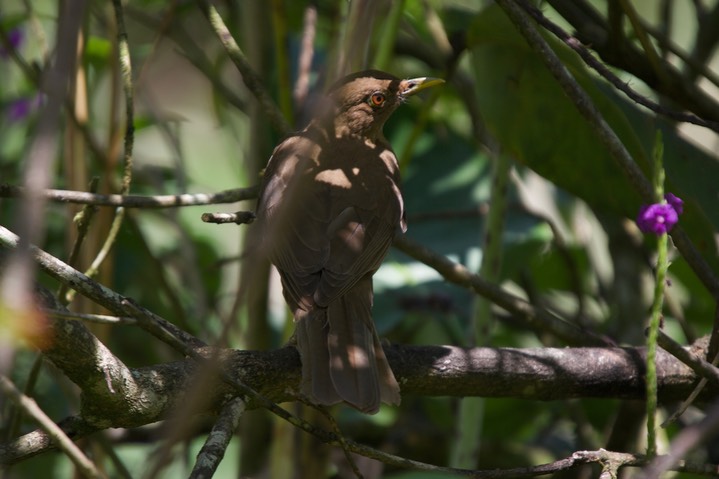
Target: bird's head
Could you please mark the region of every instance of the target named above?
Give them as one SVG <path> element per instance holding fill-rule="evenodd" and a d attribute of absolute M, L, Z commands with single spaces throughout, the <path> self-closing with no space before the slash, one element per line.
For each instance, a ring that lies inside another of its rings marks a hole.
<path fill-rule="evenodd" d="M 444 83 L 441 79 L 426 77 L 402 80 L 390 74 L 375 70 L 366 70 L 349 75 L 336 82 L 330 89 L 328 94 L 334 107 L 334 121 L 335 131 L 337 135 L 352 134 L 374 139 L 381 135 L 382 129 L 385 122 L 396 108 L 410 96 L 428 87 Z"/>

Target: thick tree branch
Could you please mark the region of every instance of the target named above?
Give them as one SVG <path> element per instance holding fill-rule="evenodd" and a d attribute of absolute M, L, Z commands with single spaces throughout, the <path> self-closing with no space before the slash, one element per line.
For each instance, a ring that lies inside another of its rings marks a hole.
<path fill-rule="evenodd" d="M 156 393 L 153 375 L 135 375 L 135 371 L 129 369 L 79 321 L 49 320 L 51 327 L 47 341 L 48 347 L 43 348 L 44 355 L 82 390 L 81 415 L 86 422 L 101 427 L 112 427 L 104 411 L 112 410 L 116 420 L 133 422 L 137 420 L 139 425 L 146 424 L 143 419 L 162 412 L 168 405 L 163 402 L 172 399 Z M 164 376 L 163 381 L 169 381 L 177 376 Z M 182 387 L 181 383 L 174 386 Z"/>
<path fill-rule="evenodd" d="M 404 346 L 394 345 L 386 348 L 388 358 L 401 386 L 402 395 L 510 397 L 538 400 L 560 400 L 583 397 L 633 399 L 641 399 L 644 395 L 644 348 L 538 348 L 534 349 L 492 348 L 463 349 L 451 346 Z M 96 428 L 121 427 L 135 427 L 164 419 L 193 392 L 193 383 L 203 381 L 203 390 L 207 392 L 203 409 L 194 413 L 214 413 L 227 398 L 236 396 L 236 390 L 220 378 L 222 371 L 276 403 L 295 400 L 301 373 L 300 355 L 291 346 L 272 351 L 248 351 L 222 350 L 212 355 L 217 359 L 216 386 L 207 387 L 207 369 L 199 378 L 196 360 L 189 359 L 129 370 L 135 385 L 122 392 L 131 396 L 122 403 L 104 403 L 104 407 L 90 410 Z M 669 354 L 660 351 L 657 360 L 660 401 L 677 401 L 690 393 L 697 378 L 691 370 Z M 18 448 L 23 444 L 23 454 L 29 454 L 27 440 L 24 436 L 0 448 L 0 462 L 17 461 Z M 107 386 L 105 391 L 83 390 L 83 410 L 108 394 Z M 719 392 L 719 387 L 712 383 L 703 391 L 704 397 L 715 397 Z M 262 407 L 255 400 L 247 399 L 247 409 Z M 125 403 L 138 405 L 127 411 Z M 67 364 L 58 364 L 65 369 L 72 366 Z"/>

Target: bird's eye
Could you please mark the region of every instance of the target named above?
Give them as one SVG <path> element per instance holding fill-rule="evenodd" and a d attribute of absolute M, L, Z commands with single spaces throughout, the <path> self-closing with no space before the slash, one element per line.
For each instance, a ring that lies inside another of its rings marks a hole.
<path fill-rule="evenodd" d="M 383 93 L 379 92 L 375 92 L 370 96 L 369 101 L 370 106 L 375 107 L 380 107 L 385 103 L 386 99 L 385 95 Z"/>

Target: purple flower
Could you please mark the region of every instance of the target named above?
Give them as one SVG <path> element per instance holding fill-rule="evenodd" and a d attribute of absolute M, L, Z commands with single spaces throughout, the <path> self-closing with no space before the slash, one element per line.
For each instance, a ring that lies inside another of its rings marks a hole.
<path fill-rule="evenodd" d="M 26 98 L 21 98 L 13 101 L 9 103 L 7 111 L 7 116 L 10 122 L 16 122 L 21 120 L 27 116 L 30 112 L 31 108 L 30 100 Z"/>
<path fill-rule="evenodd" d="M 683 200 L 671 193 L 667 193 L 664 197 L 669 204 L 673 207 L 677 214 L 683 214 Z"/>
<path fill-rule="evenodd" d="M 683 211 L 683 200 L 668 192 L 665 196 L 667 202 L 641 206 L 636 222 L 640 230 L 646 233 L 652 233 L 658 235 L 664 234 L 671 230 L 674 225 L 678 222 L 678 217 Z"/>
<path fill-rule="evenodd" d="M 19 28 L 14 28 L 7 33 L 7 38 L 9 43 L 13 50 L 17 50 L 20 46 L 22 42 L 23 38 L 23 31 Z M 4 59 L 8 57 L 10 53 L 6 49 L 4 45 L 0 44 L 0 58 Z"/>
<path fill-rule="evenodd" d="M 41 96 L 39 95 L 33 97 L 21 97 L 11 101 L 7 105 L 6 113 L 7 119 L 11 122 L 16 122 L 22 120 L 35 110 L 41 105 Z"/>

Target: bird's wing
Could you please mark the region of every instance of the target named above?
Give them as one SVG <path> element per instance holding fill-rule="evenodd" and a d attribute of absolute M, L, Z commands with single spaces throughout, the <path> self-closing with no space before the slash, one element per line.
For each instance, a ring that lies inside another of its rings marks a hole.
<path fill-rule="evenodd" d="M 384 259 L 399 225 L 404 229 L 404 209 L 402 197 L 399 189 L 395 155 L 388 146 L 382 146 L 379 151 L 375 150 L 373 164 L 353 168 L 356 175 L 353 179 L 351 188 L 342 195 L 343 201 L 338 201 L 339 207 L 327 229 L 330 240 L 329 254 L 314 298 L 316 303 L 324 306 L 345 293 L 362 277 L 377 270 Z"/>
<path fill-rule="evenodd" d="M 324 152 L 317 143 L 300 136 L 290 138 L 277 147 L 268 165 L 265 175 L 267 179 L 261 192 L 258 207 L 258 220 L 266 226 L 264 240 L 271 260 L 282 273 L 286 291 L 295 306 L 312 299 L 320 306 L 324 307 L 347 291 L 361 278 L 379 267 L 390 246 L 396 229 L 402 218 L 403 207 L 401 195 L 396 185 L 397 178 L 380 163 L 370 171 L 360 170 L 360 175 L 354 175 L 351 168 L 338 167 L 346 155 L 342 154 L 330 161 L 322 156 Z M 394 161 L 394 154 L 387 148 L 383 153 Z"/>
<path fill-rule="evenodd" d="M 352 288 L 359 279 L 379 268 L 392 242 L 398 222 L 396 208 L 388 201 L 381 204 L 381 208 L 370 210 L 349 206 L 333 221 L 329 229 L 331 233 L 329 255 L 314 296 L 315 303 L 325 306 Z"/>
<path fill-rule="evenodd" d="M 293 308 L 305 301 L 311 301 L 319 279 L 319 273 L 329 254 L 329 242 L 325 233 L 327 224 L 330 220 L 328 190 L 308 180 L 314 164 L 312 158 L 317 155 L 317 144 L 301 134 L 287 139 L 275 149 L 265 171 L 265 181 L 260 193 L 257 210 L 257 218 L 263 232 L 263 247 L 270 259 L 282 273 L 286 292 Z"/>

